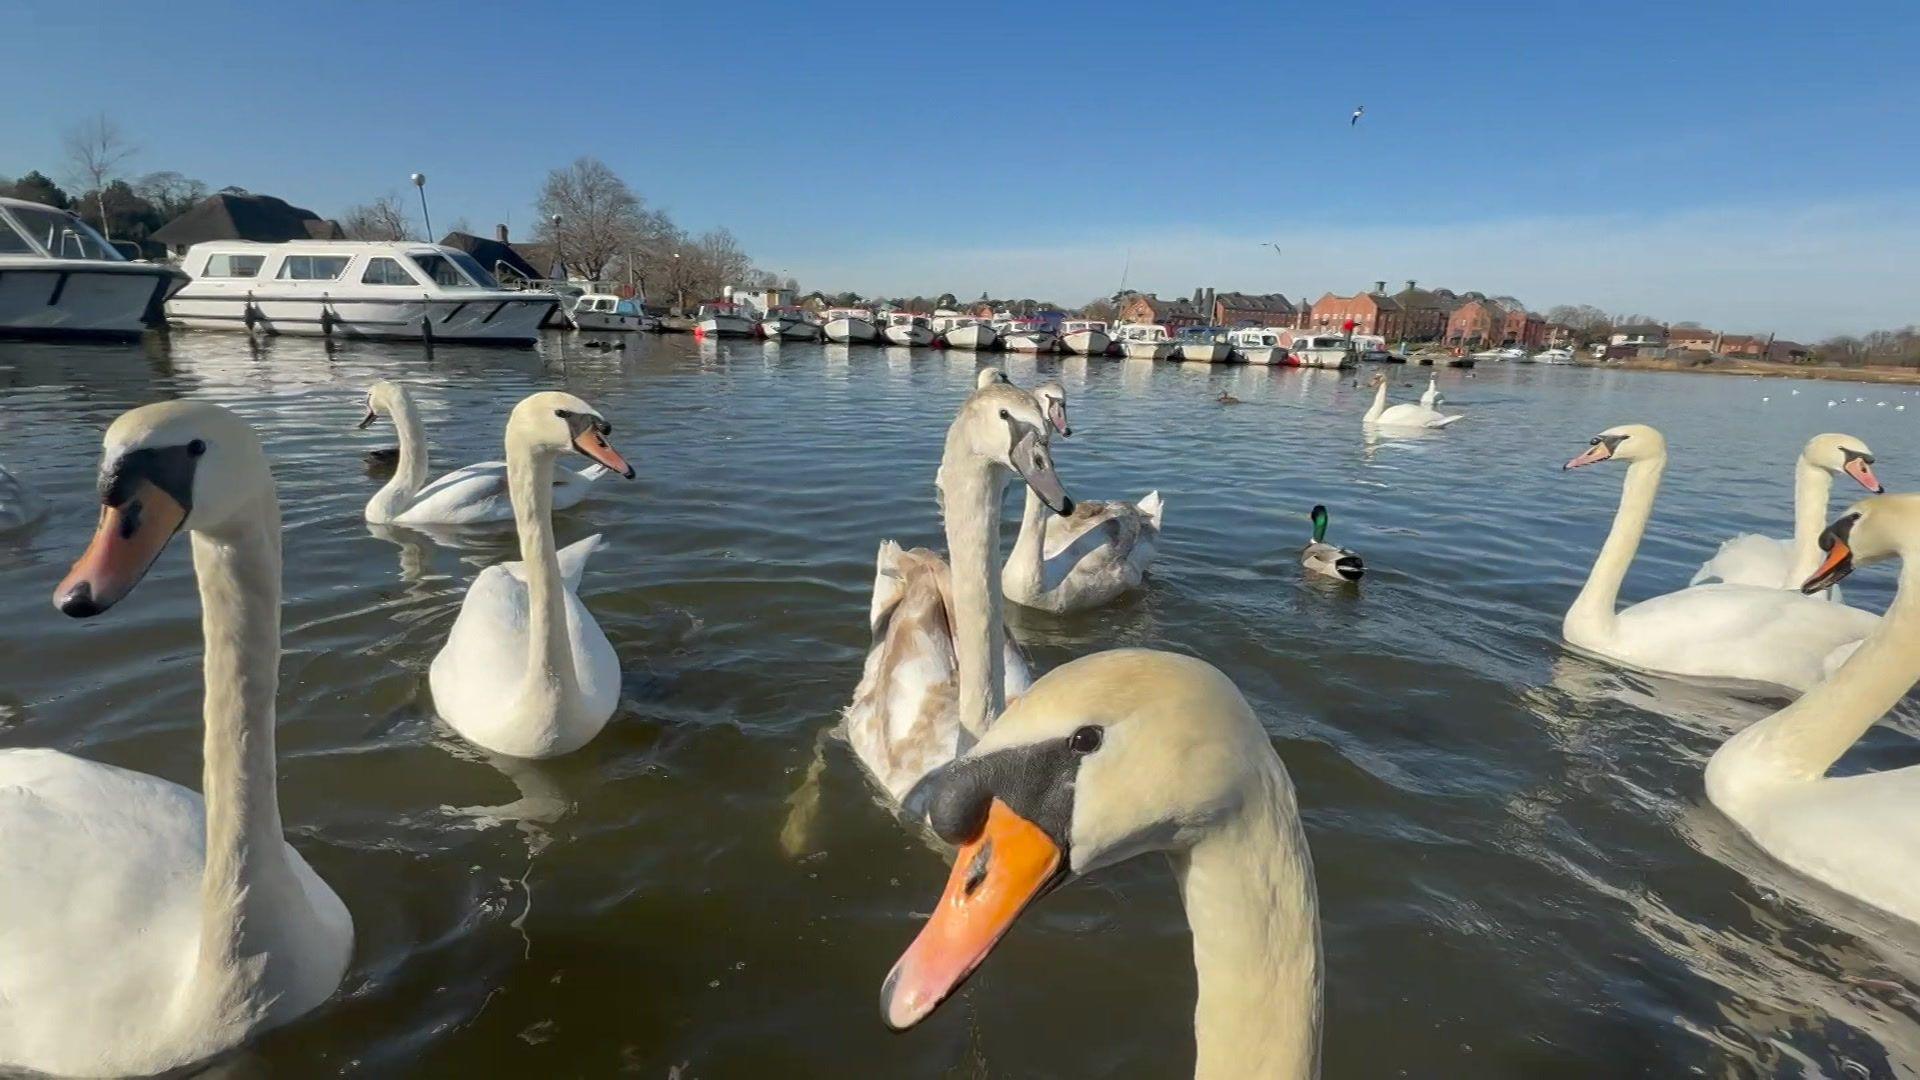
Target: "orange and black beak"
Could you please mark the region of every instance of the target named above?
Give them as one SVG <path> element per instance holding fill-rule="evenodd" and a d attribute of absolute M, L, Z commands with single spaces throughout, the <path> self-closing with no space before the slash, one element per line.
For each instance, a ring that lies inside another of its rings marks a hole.
<path fill-rule="evenodd" d="M 1826 554 L 1822 563 L 1800 588 L 1802 592 L 1809 595 L 1831 587 L 1849 575 L 1855 567 L 1854 553 L 1849 542 L 1852 527 L 1858 519 L 1859 514 L 1848 514 L 1826 528 L 1819 538 L 1820 547 Z"/>
<path fill-rule="evenodd" d="M 994 797 L 979 835 L 959 847 L 946 888 L 927 924 L 889 972 L 881 991 L 881 1015 L 889 1028 L 902 1032 L 920 1022 L 963 984 L 1015 922 L 1024 909 L 1068 876 L 1063 849 L 1047 832 Z"/>
<path fill-rule="evenodd" d="M 611 425 L 597 417 L 577 415 L 569 420 L 573 428 L 572 446 L 579 452 L 604 467 L 628 479 L 635 478 L 635 470 L 611 445 L 606 436 L 611 433 Z"/>
<path fill-rule="evenodd" d="M 1562 470 L 1569 470 L 1608 460 L 1612 457 L 1622 437 L 1601 435 L 1594 438 L 1587 450 L 1566 463 Z"/>
<path fill-rule="evenodd" d="M 102 509 L 92 542 L 57 587 L 53 598 L 56 608 L 70 616 L 83 619 L 105 611 L 127 595 L 138 584 L 185 521 L 191 506 L 192 454 L 185 447 L 168 450 L 142 450 L 125 455 L 102 480 Z"/>
<path fill-rule="evenodd" d="M 1884 489 L 1874 473 L 1872 467 L 1874 458 L 1851 450 L 1845 451 L 1846 461 L 1842 470 L 1868 491 L 1875 494 L 1884 493 Z"/>

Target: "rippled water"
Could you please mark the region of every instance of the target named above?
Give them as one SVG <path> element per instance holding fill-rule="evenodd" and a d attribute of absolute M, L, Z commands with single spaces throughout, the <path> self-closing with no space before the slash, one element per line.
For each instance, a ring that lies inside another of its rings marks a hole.
<path fill-rule="evenodd" d="M 100 431 L 130 405 L 183 395 L 229 403 L 263 431 L 286 510 L 286 631 L 281 702 L 282 802 L 291 840 L 348 903 L 358 931 L 352 970 L 331 1003 L 226 1062 L 235 1073 L 459 1074 L 761 1076 L 1174 1076 L 1190 1070 L 1193 979 L 1184 915 L 1162 859 L 1142 859 L 1057 893 L 1028 915 L 962 995 L 913 1033 L 888 1035 L 876 1015 L 879 983 L 944 884 L 945 865 L 878 805 L 844 744 L 821 741 L 860 672 L 873 555 L 881 537 L 940 545 L 931 481 L 945 424 L 974 379 L 975 357 L 924 351 L 638 339 L 626 353 L 594 353 L 554 337 L 537 352 L 410 348 L 182 334 L 168 348 L 0 346 L 0 460 L 55 501 L 46 525 L 0 542 L 0 746 L 48 745 L 199 786 L 198 620 L 189 561 L 178 546 L 113 615 L 79 624 L 50 609 L 50 590 L 90 535 Z M 1842 429 L 1869 441 L 1893 490 L 1920 487 L 1920 401 L 1906 389 L 1534 367 L 1442 373 L 1443 391 L 1470 420 L 1434 437 L 1368 444 L 1357 422 L 1369 395 L 1342 373 L 1074 360 L 1040 361 L 1069 388 L 1075 436 L 1056 455 L 1076 498 L 1166 495 L 1169 525 L 1150 590 L 1135 601 L 1084 617 L 1015 616 L 1041 669 L 1113 644 L 1148 644 L 1207 657 L 1246 691 L 1297 782 L 1317 869 L 1328 958 L 1324 1059 L 1328 1076 L 1576 1074 L 1911 1074 L 1920 1058 L 1920 933 L 1781 874 L 1704 802 L 1700 770 L 1717 741 L 1775 705 L 1624 674 L 1565 653 L 1556 633 L 1619 497 L 1619 470 L 1559 471 L 1597 429 L 1631 420 L 1663 428 L 1675 457 L 1626 596 L 1671 590 L 1732 531 L 1787 532 L 1791 460 L 1809 434 Z M 371 535 L 360 509 L 375 487 L 361 452 L 393 440 L 390 425 L 355 433 L 365 385 L 376 376 L 410 379 L 433 441 L 435 471 L 498 455 L 505 412 L 527 391 L 565 386 L 601 407 L 640 479 L 608 481 L 558 522 L 561 540 L 607 534 L 581 588 L 624 662 L 623 708 L 589 748 L 549 764 L 493 761 L 456 741 L 432 718 L 425 673 L 477 569 L 511 552 L 510 532 L 483 533 L 458 550 L 412 534 Z M 1363 552 L 1370 574 L 1357 593 L 1303 580 L 1294 559 L 1314 501 L 1333 508 L 1333 539 Z M 1881 768 L 1916 760 L 1912 712 L 1875 731 L 1842 767 Z M 778 837 L 820 747 L 810 852 L 789 858 Z M 1892 570 L 1875 568 L 1848 582 L 1852 602 L 1884 607 Z M 1002 357 L 1031 382 L 1034 360 Z"/>

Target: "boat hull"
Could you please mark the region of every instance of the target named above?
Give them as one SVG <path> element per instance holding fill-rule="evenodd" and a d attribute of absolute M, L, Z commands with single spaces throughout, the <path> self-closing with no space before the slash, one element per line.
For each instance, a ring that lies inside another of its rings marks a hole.
<path fill-rule="evenodd" d="M 1081 355 L 1096 356 L 1103 356 L 1108 354 L 1111 348 L 1111 338 L 1106 333 L 1096 330 L 1080 330 L 1063 335 L 1060 339 L 1061 346 L 1068 352 Z"/>
<path fill-rule="evenodd" d="M 58 260 L 0 265 L 0 336 L 46 338 L 73 337 L 132 338 L 165 323 L 164 304 L 168 294 L 188 280 L 172 268 L 145 264 Z"/>
<path fill-rule="evenodd" d="M 1175 348 L 1173 342 L 1123 341 L 1120 346 L 1124 357 L 1131 359 L 1164 360 L 1173 356 Z"/>
<path fill-rule="evenodd" d="M 1223 343 L 1182 343 L 1177 346 L 1177 354 L 1181 360 L 1193 362 L 1218 363 L 1226 361 L 1231 353 L 1230 347 Z"/>
<path fill-rule="evenodd" d="M 759 324 L 762 333 L 768 340 L 817 340 L 820 336 L 820 327 L 815 324 L 798 320 L 776 319 L 765 319 Z"/>
<path fill-rule="evenodd" d="M 423 297 L 346 298 L 253 296 L 199 293 L 191 283 L 166 303 L 167 319 L 174 325 L 191 329 L 262 332 L 270 335 L 347 337 L 373 339 L 455 341 L 466 343 L 528 345 L 538 340 L 540 325 L 559 303 L 551 294 L 483 293 L 466 299 Z"/>
<path fill-rule="evenodd" d="M 1006 335 L 1002 340 L 1003 346 L 1008 352 L 1044 353 L 1054 351 L 1058 340 L 1055 335 L 1047 331 L 1023 331 Z"/>
<path fill-rule="evenodd" d="M 905 325 L 893 325 L 885 328 L 882 335 L 888 344 L 899 346 L 927 347 L 932 345 L 935 337 L 931 329 L 923 326 Z"/>
<path fill-rule="evenodd" d="M 569 316 L 569 321 L 574 329 L 590 332 L 638 332 L 649 328 L 651 320 L 645 316 L 628 315 L 612 312 L 579 312 Z"/>
<path fill-rule="evenodd" d="M 724 338 L 742 338 L 754 336 L 756 325 L 754 321 L 744 317 L 733 315 L 720 315 L 706 317 L 698 322 L 697 328 L 704 336 Z"/>
<path fill-rule="evenodd" d="M 1256 365 L 1271 366 L 1279 364 L 1286 350 L 1275 347 L 1239 347 L 1234 350 L 1235 355 L 1244 363 Z"/>
<path fill-rule="evenodd" d="M 843 318 L 829 321 L 823 327 L 825 336 L 828 341 L 839 343 L 870 343 L 877 339 L 878 333 L 873 324 L 863 319 Z"/>
<path fill-rule="evenodd" d="M 946 332 L 944 338 L 949 347 L 967 350 L 982 351 L 992 349 L 999 339 L 996 333 L 991 327 L 980 325 L 957 327 Z"/>
<path fill-rule="evenodd" d="M 1320 349 L 1309 348 L 1289 351 L 1289 362 L 1295 366 L 1336 369 L 1350 367 L 1355 364 L 1353 353 L 1344 349 Z"/>

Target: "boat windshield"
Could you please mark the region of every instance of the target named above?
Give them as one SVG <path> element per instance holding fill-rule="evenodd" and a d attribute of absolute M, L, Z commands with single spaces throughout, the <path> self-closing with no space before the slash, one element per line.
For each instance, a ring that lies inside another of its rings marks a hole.
<path fill-rule="evenodd" d="M 638 316 L 640 313 L 638 306 L 630 299 L 623 299 L 616 305 L 616 313 L 621 315 L 632 316 Z"/>
<path fill-rule="evenodd" d="M 454 252 L 441 253 L 409 253 L 407 257 L 418 267 L 439 287 L 449 289 L 467 289 L 497 287 L 491 276 L 469 258 Z"/>
<path fill-rule="evenodd" d="M 60 258 L 122 262 L 125 258 L 88 225 L 72 214 L 45 207 L 16 205 L 7 208 L 6 214 L 10 215 L 29 239 L 52 257 Z M 11 244 L 0 242 L 0 250 L 10 249 Z"/>

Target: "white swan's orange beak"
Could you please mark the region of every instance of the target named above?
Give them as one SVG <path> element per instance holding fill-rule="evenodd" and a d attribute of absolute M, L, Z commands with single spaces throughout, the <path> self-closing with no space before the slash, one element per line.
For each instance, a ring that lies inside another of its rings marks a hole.
<path fill-rule="evenodd" d="M 1865 489 L 1872 493 L 1879 494 L 1885 492 L 1873 471 L 1871 461 L 1862 457 L 1853 457 L 1843 466 L 1843 470 Z"/>
<path fill-rule="evenodd" d="M 187 510 L 175 498 L 150 481 L 142 480 L 135 485 L 129 497 L 116 506 L 103 505 L 97 529 L 90 544 L 55 590 L 54 605 L 63 613 L 80 619 L 101 613 L 126 596 L 148 571 L 187 516 Z"/>
<path fill-rule="evenodd" d="M 924 1019 L 980 965 L 1026 907 L 1063 876 L 1063 852 L 1046 832 L 995 798 L 980 836 L 959 848 L 946 888 L 927 924 L 891 970 L 881 989 L 881 1009 L 884 1022 L 894 1031 L 906 1030 Z"/>
<path fill-rule="evenodd" d="M 575 449 L 597 463 L 627 479 L 635 478 L 635 469 L 611 445 L 599 430 L 587 430 L 573 439 L 573 445 Z"/>
<path fill-rule="evenodd" d="M 1596 442 L 1585 451 L 1565 464 L 1563 470 L 1577 468 L 1607 460 L 1612 456 L 1612 448 L 1606 441 L 1602 440 Z"/>
<path fill-rule="evenodd" d="M 1846 541 L 1835 537 L 1824 561 L 1800 588 L 1803 593 L 1810 594 L 1829 588 L 1850 574 L 1853 568 L 1853 553 Z"/>

